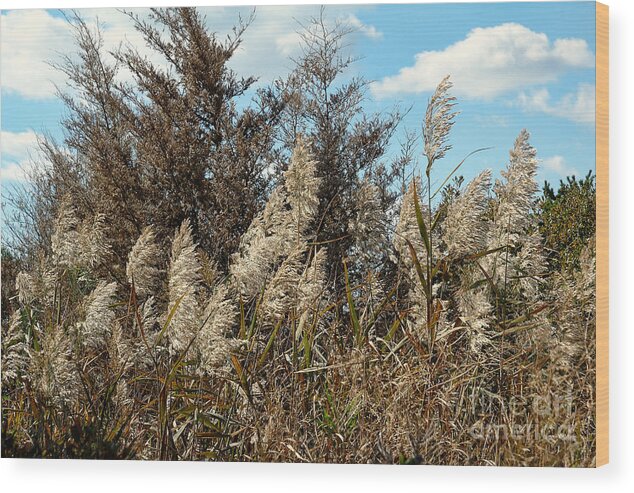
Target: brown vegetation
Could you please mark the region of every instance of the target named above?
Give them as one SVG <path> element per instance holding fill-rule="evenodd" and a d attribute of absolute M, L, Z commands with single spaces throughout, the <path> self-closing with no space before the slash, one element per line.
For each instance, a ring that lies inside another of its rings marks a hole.
<path fill-rule="evenodd" d="M 404 174 L 412 159 L 409 148 L 390 166 L 380 160 L 400 117 L 363 114 L 363 80 L 336 85 L 337 76 L 353 61 L 342 55 L 345 26 L 328 28 L 323 18 L 314 19 L 304 30 L 304 56 L 288 79 L 256 94 L 254 105 L 239 111 L 235 101 L 250 89 L 253 79 L 240 79 L 226 67 L 246 24 L 223 44 L 207 32 L 195 9 L 154 10 L 150 20 L 135 19 L 137 28 L 170 63 L 171 73 L 152 66 L 130 47 L 118 51 L 114 67 L 104 63 L 97 34 L 75 18 L 81 61 L 62 66 L 82 96 L 63 96 L 70 112 L 64 149 L 49 140 L 41 143 L 52 166 L 34 178 L 33 195 L 16 199 L 27 225 L 14 229 L 13 257 L 3 257 L 2 383 L 3 456 L 259 461 L 589 466 L 594 462 L 594 308 L 594 244 L 592 236 L 575 237 L 573 246 L 548 234 L 557 230 L 555 215 L 544 215 L 535 180 L 538 159 L 525 130 L 518 135 L 501 178 L 494 183 L 487 169 L 466 185 L 440 170 L 455 116 L 450 78 L 441 81 L 429 104 L 423 127 L 426 173 Z M 119 65 L 134 73 L 135 85 L 117 83 Z M 548 210 L 568 211 L 567 199 L 549 196 Z M 566 269 L 552 261 L 554 240 L 566 254 Z"/>

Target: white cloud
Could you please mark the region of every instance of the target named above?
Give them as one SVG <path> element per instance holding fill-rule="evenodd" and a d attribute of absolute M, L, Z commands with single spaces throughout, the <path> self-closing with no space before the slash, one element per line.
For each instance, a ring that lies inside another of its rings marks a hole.
<path fill-rule="evenodd" d="M 55 96 L 55 85 L 63 86 L 67 76 L 49 65 L 50 61 L 60 61 L 60 54 L 68 55 L 76 52 L 71 27 L 63 18 L 56 17 L 44 10 L 14 10 L 0 14 L 2 54 L 0 69 L 2 89 L 32 99 L 51 98 Z M 241 75 L 256 75 L 266 82 L 288 71 L 292 65 L 289 57 L 297 55 L 300 49 L 299 22 L 319 14 L 319 6 L 264 6 L 256 10 L 255 20 L 247 30 L 242 44 L 229 64 Z M 147 48 L 142 37 L 134 28 L 130 17 L 115 9 L 86 9 L 79 12 L 91 26 L 98 18 L 102 28 L 104 54 L 115 49 L 123 42 L 128 42 L 155 63 L 161 65 L 164 61 L 161 56 Z M 216 32 L 219 40 L 224 40 L 238 20 L 238 14 L 247 19 L 252 11 L 252 7 L 236 8 L 211 7 L 199 9 L 206 16 L 209 28 Z M 373 26 L 367 25 L 352 14 L 343 15 L 344 7 L 333 6 L 326 11 L 326 18 L 331 20 L 338 19 L 346 22 L 361 35 L 377 40 L 383 35 Z M 128 79 L 132 76 L 125 71 L 120 74 L 122 79 Z M 142 16 L 147 9 L 130 9 Z"/>
<path fill-rule="evenodd" d="M 383 33 L 377 30 L 375 26 L 366 24 L 362 22 L 359 18 L 352 14 L 351 14 L 346 17 L 342 20 L 354 29 L 365 36 L 372 39 L 379 39 L 383 38 Z"/>
<path fill-rule="evenodd" d="M 289 72 L 293 64 L 290 58 L 299 55 L 301 38 L 297 32 L 300 28 L 299 21 L 304 21 L 307 16 L 318 14 L 319 10 L 318 6 L 290 6 L 264 6 L 256 8 L 254 20 L 244 33 L 242 43 L 230 61 L 228 65 L 240 75 L 252 75 L 257 77 L 263 82 L 268 82 Z M 238 13 L 244 19 L 249 17 L 254 8 L 228 9 L 224 12 L 220 12 L 214 7 L 200 9 L 207 15 L 209 28 L 218 33 L 218 38 L 223 39 L 226 34 L 230 33 L 232 28 L 238 20 Z"/>
<path fill-rule="evenodd" d="M 238 51 L 230 62 L 231 67 L 241 74 L 252 74 L 259 77 L 261 81 L 267 82 L 277 77 L 282 77 L 291 70 L 293 63 L 292 58 L 301 55 L 301 37 L 299 32 L 311 17 L 319 17 L 321 7 L 317 5 L 286 5 L 282 6 L 263 6 L 256 9 L 254 21 L 245 32 L 243 42 Z M 350 6 L 340 5 L 330 5 L 324 12 L 325 19 L 328 24 L 338 21 L 352 28 L 357 35 L 377 40 L 383 36 L 374 26 L 363 23 L 358 17 L 350 13 Z M 232 15 L 226 19 L 231 23 L 235 22 L 235 11 L 231 11 Z M 226 29 L 228 33 L 231 24 L 227 24 Z M 214 12 L 210 7 L 209 12 Z"/>
<path fill-rule="evenodd" d="M 417 54 L 414 65 L 402 68 L 397 75 L 387 77 L 373 84 L 373 92 L 378 98 L 398 93 L 418 93 L 433 90 L 443 77 L 450 73 L 454 82 L 454 92 L 465 97 L 489 100 L 499 95 L 523 88 L 555 81 L 564 73 L 572 69 L 593 67 L 595 57 L 583 39 L 557 39 L 551 42 L 546 34 L 533 31 L 518 23 L 506 23 L 495 27 L 477 28 L 470 31 L 466 38 L 451 45 L 441 51 L 425 51 Z"/>
<path fill-rule="evenodd" d="M 38 135 L 34 131 L 15 132 L 3 131 L 0 132 L 0 152 L 2 159 L 0 173 L 0 179 L 3 181 L 13 180 L 14 181 L 25 181 L 28 177 L 28 173 L 32 170 L 35 161 L 39 161 Z"/>
<path fill-rule="evenodd" d="M 0 131 L 0 150 L 4 158 L 5 157 L 10 157 L 16 159 L 26 159 L 30 150 L 35 149 L 37 145 L 38 135 L 31 130 L 20 132 Z"/>
<path fill-rule="evenodd" d="M 15 92 L 32 99 L 47 98 L 54 95 L 55 88 L 54 84 L 61 84 L 64 80 L 64 75 L 52 69 L 46 62 L 54 58 L 57 53 L 68 53 L 72 46 L 72 38 L 66 22 L 62 19 L 53 17 L 44 10 L 14 10 L 1 14 L 0 19 L 1 26 L 0 33 L 0 43 L 2 47 L 2 56 L 0 68 L 0 75 L 3 90 Z"/>
<path fill-rule="evenodd" d="M 301 35 L 297 32 L 291 32 L 277 36 L 275 40 L 275 44 L 279 53 L 286 57 L 294 55 L 298 50 L 298 48 L 301 44 L 302 40 Z"/>
<path fill-rule="evenodd" d="M 540 112 L 582 123 L 594 123 L 595 119 L 595 86 L 592 84 L 579 84 L 576 91 L 565 95 L 557 101 L 552 101 L 550 93 L 547 88 L 542 88 L 529 93 L 521 92 L 518 97 L 518 103 L 520 107 L 526 111 Z"/>
<path fill-rule="evenodd" d="M 29 162 L 25 163 L 11 163 L 4 165 L 0 168 L 0 180 L 4 183 L 11 181 L 17 181 L 21 182 L 29 180 L 28 179 Z"/>
<path fill-rule="evenodd" d="M 558 174 L 559 176 L 564 177 L 570 176 L 574 175 L 579 176 L 578 171 L 567 163 L 564 157 L 559 155 L 555 155 L 544 159 L 542 165 L 547 169 Z"/>
<path fill-rule="evenodd" d="M 14 10 L 3 13 L 0 17 L 2 27 L 0 41 L 3 50 L 0 68 L 0 75 L 3 90 L 15 93 L 29 99 L 45 99 L 55 97 L 55 86 L 63 89 L 67 78 L 65 74 L 51 66 L 51 63 L 60 63 L 62 55 L 71 56 L 77 51 L 74 41 L 72 28 L 64 18 L 54 16 L 44 10 Z M 140 49 L 142 54 L 151 58 L 153 62 L 162 63 L 161 59 L 147 48 L 141 37 L 134 29 L 130 18 L 116 9 L 91 9 L 79 11 L 90 27 L 96 26 L 96 21 L 100 22 L 103 39 L 103 51 L 107 59 L 111 60 L 107 52 L 114 50 L 123 42 L 129 41 Z M 120 78 L 125 79 L 130 77 L 129 73 L 123 72 Z"/>

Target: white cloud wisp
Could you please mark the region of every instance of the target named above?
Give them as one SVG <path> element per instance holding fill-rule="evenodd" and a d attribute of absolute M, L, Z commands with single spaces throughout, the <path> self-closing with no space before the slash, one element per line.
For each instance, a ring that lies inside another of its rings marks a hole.
<path fill-rule="evenodd" d="M 559 155 L 555 155 L 544 159 L 542 163 L 544 168 L 557 174 L 563 178 L 574 175 L 579 176 L 578 171 L 574 167 L 569 165 L 566 161 L 564 157 Z"/>
<path fill-rule="evenodd" d="M 566 94 L 557 101 L 553 101 L 549 91 L 545 88 L 533 91 L 529 93 L 521 92 L 518 97 L 518 104 L 524 110 L 530 112 L 541 112 L 549 115 L 567 119 L 581 123 L 594 123 L 595 119 L 595 86 L 592 84 L 579 84 L 576 91 Z"/>
<path fill-rule="evenodd" d="M 45 10 L 14 10 L 0 14 L 1 31 L 0 43 L 3 49 L 0 70 L 3 91 L 17 94 L 28 99 L 50 99 L 56 96 L 56 86 L 63 87 L 67 76 L 49 64 L 60 61 L 60 54 L 71 55 L 76 52 L 72 28 L 66 20 Z M 319 14 L 319 6 L 265 6 L 256 10 L 255 19 L 244 34 L 243 42 L 229 64 L 242 75 L 255 75 L 263 81 L 269 81 L 288 72 L 293 63 L 288 58 L 300 54 L 300 37 L 296 31 L 301 28 L 299 22 Z M 160 66 L 166 62 L 159 55 L 148 48 L 141 35 L 134 28 L 132 20 L 125 14 L 115 9 L 88 9 L 79 11 L 91 28 L 98 20 L 101 30 L 104 54 L 116 50 L 121 43 L 129 43 L 152 61 Z M 210 7 L 198 9 L 206 16 L 209 29 L 216 33 L 221 41 L 237 23 L 240 14 L 247 19 L 252 7 L 237 8 Z M 359 18 L 342 7 L 333 6 L 326 11 L 326 21 L 338 20 L 348 25 L 361 36 L 377 40 L 383 36 L 374 26 L 363 23 Z M 148 9 L 130 9 L 143 17 Z M 123 70 L 120 74 L 121 79 L 129 79 L 132 75 Z"/>
<path fill-rule="evenodd" d="M 562 38 L 551 41 L 546 34 L 536 32 L 518 23 L 506 23 L 494 27 L 476 28 L 470 31 L 465 38 L 440 51 L 424 51 L 417 54 L 414 65 L 400 69 L 398 74 L 386 77 L 372 85 L 374 96 L 381 98 L 397 94 L 408 94 L 432 91 L 440 80 L 449 73 L 452 77 L 455 94 L 469 98 L 488 100 L 512 91 L 556 81 L 562 74 L 574 69 L 590 68 L 594 66 L 594 56 L 585 40 L 573 38 Z"/>
<path fill-rule="evenodd" d="M 2 130 L 0 133 L 0 151 L 1 157 L 0 178 L 3 182 L 10 181 L 24 181 L 28 180 L 28 174 L 33 168 L 35 160 L 39 160 L 38 135 L 34 132 L 30 130 L 22 132 L 11 132 Z"/>

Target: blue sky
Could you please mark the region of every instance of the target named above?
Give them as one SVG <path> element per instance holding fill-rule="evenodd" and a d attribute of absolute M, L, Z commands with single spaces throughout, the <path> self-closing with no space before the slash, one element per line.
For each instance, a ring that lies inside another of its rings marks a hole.
<path fill-rule="evenodd" d="M 481 147 L 493 148 L 470 158 L 461 171 L 469 179 L 486 167 L 497 173 L 503 168 L 516 135 L 526 127 L 542 161 L 538 179 L 555 182 L 569 174 L 584 174 L 595 166 L 594 107 L 595 6 L 593 2 L 550 3 L 433 4 L 328 6 L 327 17 L 342 20 L 357 28 L 350 49 L 361 58 L 347 76 L 359 74 L 372 81 L 365 107 L 370 112 L 413 106 L 396 136 L 391 152 L 395 154 L 406 130 L 419 131 L 427 100 L 442 76 L 451 74 L 460 113 L 450 140 L 454 148 L 436 171 L 439 182 L 468 152 Z M 64 85 L 64 78 L 44 62 L 74 51 L 69 29 L 58 11 L 17 10 L 3 12 L 0 19 L 2 56 L 1 163 L 3 184 L 25 179 L 21 170 L 35 157 L 35 166 L 41 166 L 34 145 L 38 134 L 46 132 L 61 139 L 60 120 L 65 109 L 55 97 L 54 84 Z M 293 63 L 289 59 L 298 52 L 297 22 L 317 13 L 317 6 L 257 7 L 255 20 L 246 33 L 242 48 L 231 64 L 240 75 L 259 75 L 261 85 L 288 72 Z M 113 48 L 122 41 L 142 45 L 126 17 L 113 9 L 82 11 L 90 22 L 97 16 L 104 25 L 105 48 Z M 221 35 L 227 34 L 239 14 L 248 15 L 249 7 L 204 8 L 210 28 Z"/>

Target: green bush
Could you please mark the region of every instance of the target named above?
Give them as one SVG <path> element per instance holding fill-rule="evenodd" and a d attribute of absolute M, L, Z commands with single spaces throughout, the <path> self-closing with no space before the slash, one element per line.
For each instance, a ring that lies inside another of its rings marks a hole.
<path fill-rule="evenodd" d="M 595 205 L 595 177 L 591 171 L 584 178 L 579 180 L 574 176 L 561 181 L 559 189 L 555 192 L 547 181 L 544 186 L 540 218 L 540 229 L 549 253 L 549 259 L 553 268 L 565 270 L 573 269 L 578 267 L 580 254 L 595 233 L 596 228 Z"/>

